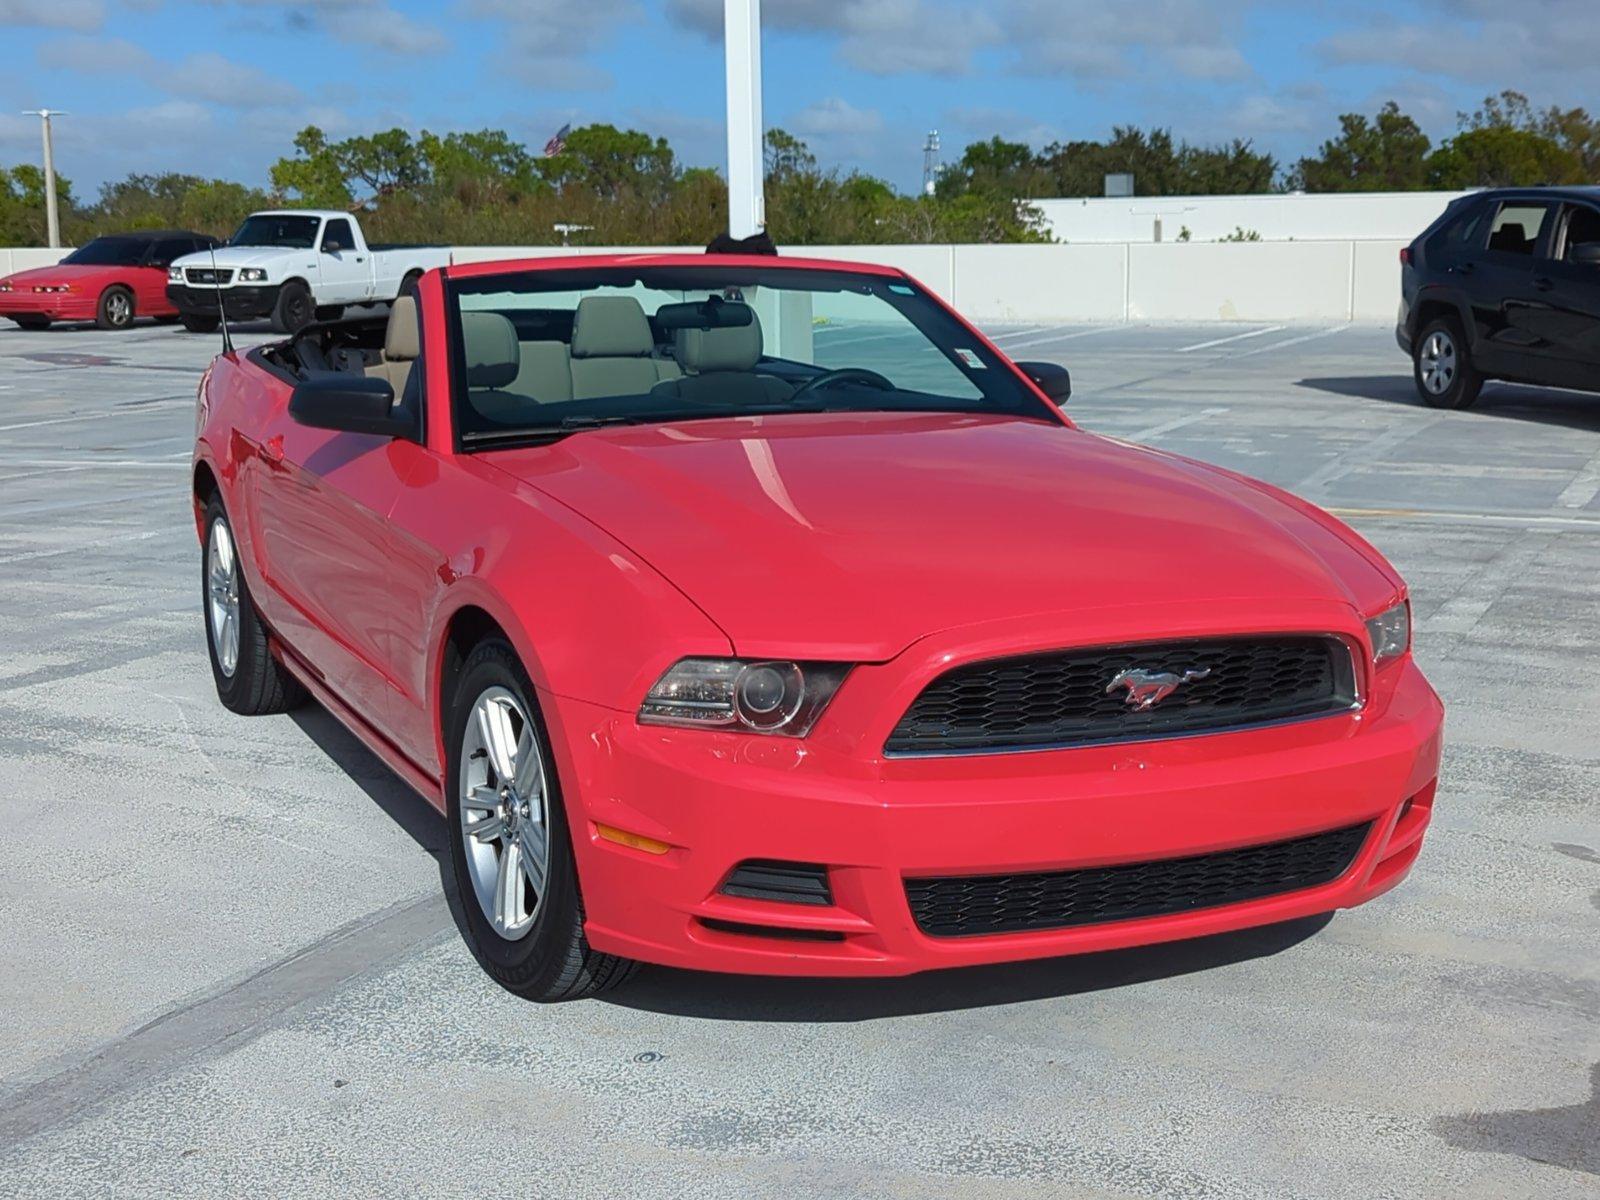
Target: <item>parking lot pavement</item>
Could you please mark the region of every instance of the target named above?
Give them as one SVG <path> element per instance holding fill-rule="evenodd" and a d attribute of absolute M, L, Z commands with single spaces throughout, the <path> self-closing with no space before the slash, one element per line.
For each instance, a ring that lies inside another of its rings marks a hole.
<path fill-rule="evenodd" d="M 1396 893 L 1330 920 L 1135 952 L 875 983 L 766 982 L 650 970 L 608 1000 L 536 1008 L 497 990 L 470 961 L 439 894 L 442 823 L 322 712 L 241 720 L 215 702 L 197 602 L 198 557 L 186 489 L 194 387 L 216 339 L 145 325 L 126 333 L 0 330 L 0 979 L 0 1195 L 24 1197 L 396 1194 L 647 1197 L 1597 1197 L 1600 1187 L 1600 399 L 1490 384 L 1478 410 L 1446 414 L 1419 407 L 1387 328 L 1259 326 L 1004 328 L 992 331 L 1009 353 L 1071 366 L 1081 424 L 1265 477 L 1340 513 L 1394 560 L 1413 585 L 1418 655 L 1448 704 L 1448 748 L 1433 830 L 1415 873 Z"/>

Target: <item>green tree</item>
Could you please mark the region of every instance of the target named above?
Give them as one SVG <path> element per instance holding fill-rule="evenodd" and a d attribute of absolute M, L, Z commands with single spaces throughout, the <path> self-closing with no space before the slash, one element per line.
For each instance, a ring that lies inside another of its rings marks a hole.
<path fill-rule="evenodd" d="M 817 162 L 806 143 L 783 129 L 775 127 L 766 132 L 764 140 L 764 156 L 766 178 L 781 180 L 816 170 Z"/>
<path fill-rule="evenodd" d="M 1432 143 L 1419 126 L 1392 101 L 1387 102 L 1370 122 L 1364 114 L 1350 113 L 1340 115 L 1341 136 L 1324 142 L 1318 155 L 1300 159 L 1291 175 L 1291 185 L 1312 192 L 1393 191 L 1419 190 L 1427 185 L 1426 159 Z"/>
<path fill-rule="evenodd" d="M 618 200 L 627 192 L 656 200 L 664 198 L 677 176 L 676 158 L 665 139 L 634 130 L 620 130 L 610 124 L 594 124 L 571 130 L 563 153 L 539 160 L 540 174 L 564 194 L 575 189 Z"/>
<path fill-rule="evenodd" d="M 1427 179 L 1430 187 L 1445 189 L 1571 184 L 1583 182 L 1586 178 L 1581 158 L 1538 132 L 1507 126 L 1489 126 L 1464 130 L 1440 145 L 1427 159 Z"/>
<path fill-rule="evenodd" d="M 40 167 L 30 164 L 21 164 L 8 169 L 0 168 L 0 245 L 17 246 L 43 246 L 47 239 L 47 223 L 43 174 Z M 80 240 L 70 182 L 59 174 L 56 179 L 57 204 L 65 239 L 69 244 Z"/>
<path fill-rule="evenodd" d="M 291 158 L 280 158 L 270 169 L 269 175 L 275 191 L 290 196 L 305 206 L 323 208 L 350 208 L 353 197 L 337 154 L 320 127 L 308 126 L 296 135 L 293 143 L 298 154 Z"/>

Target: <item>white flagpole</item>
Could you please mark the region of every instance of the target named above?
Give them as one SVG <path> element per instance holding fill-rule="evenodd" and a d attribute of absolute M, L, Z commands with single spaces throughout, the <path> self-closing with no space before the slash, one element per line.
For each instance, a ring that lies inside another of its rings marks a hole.
<path fill-rule="evenodd" d="M 725 51 L 727 86 L 729 233 L 733 239 L 743 239 L 762 232 L 765 227 L 763 180 L 764 169 L 761 79 L 760 0 L 725 0 Z"/>

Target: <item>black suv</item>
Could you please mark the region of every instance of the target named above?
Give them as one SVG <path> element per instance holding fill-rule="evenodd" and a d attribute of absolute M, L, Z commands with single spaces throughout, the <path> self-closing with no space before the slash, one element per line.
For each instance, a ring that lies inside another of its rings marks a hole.
<path fill-rule="evenodd" d="M 1486 378 L 1600 392 L 1600 187 L 1483 190 L 1453 202 L 1439 219 L 1401 253 L 1403 290 L 1396 339 L 1412 358 L 1417 392 L 1428 405 L 1462 409 L 1474 403 Z"/>

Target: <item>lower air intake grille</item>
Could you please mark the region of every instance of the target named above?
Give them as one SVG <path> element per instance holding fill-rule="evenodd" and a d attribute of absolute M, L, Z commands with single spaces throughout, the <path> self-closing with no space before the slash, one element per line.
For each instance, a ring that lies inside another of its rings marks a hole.
<path fill-rule="evenodd" d="M 1048 873 L 907 879 L 906 892 L 914 918 L 924 934 L 947 937 L 1061 928 L 1180 913 L 1305 889 L 1333 881 L 1348 869 L 1366 839 L 1370 823 L 1281 842 L 1189 857 Z"/>
<path fill-rule="evenodd" d="M 779 902 L 826 906 L 833 904 L 826 870 L 822 865 L 763 860 L 747 860 L 734 867 L 720 889 L 723 894 Z"/>

